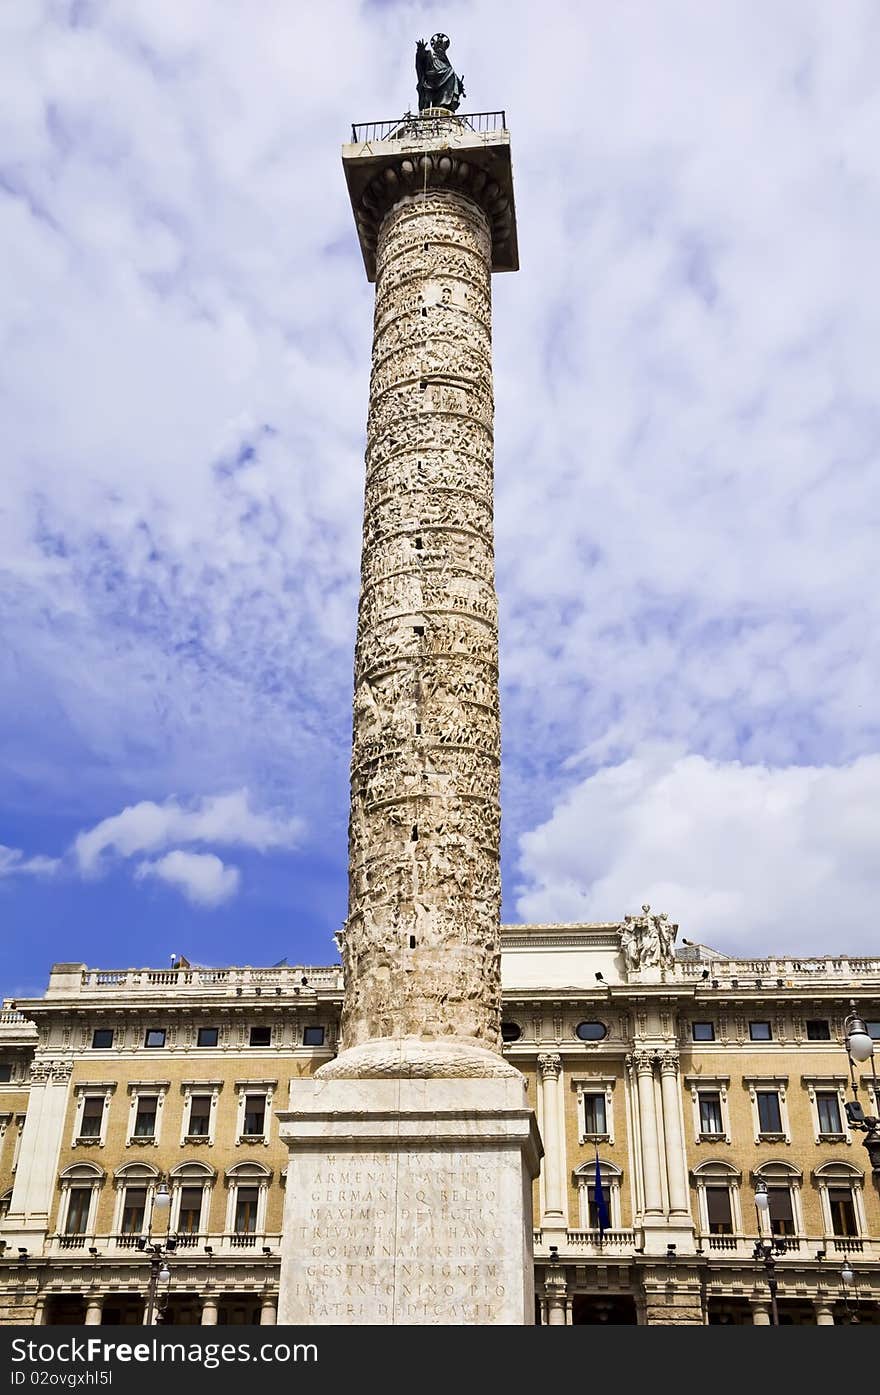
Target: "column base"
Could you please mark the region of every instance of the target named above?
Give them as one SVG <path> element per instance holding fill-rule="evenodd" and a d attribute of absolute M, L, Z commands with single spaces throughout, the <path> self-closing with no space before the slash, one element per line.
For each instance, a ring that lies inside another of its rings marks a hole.
<path fill-rule="evenodd" d="M 315 1078 L 291 1082 L 290 1110 L 278 1112 L 280 1135 L 290 1149 L 282 1243 L 278 1320 L 283 1325 L 528 1325 L 535 1322 L 531 1193 L 542 1150 L 535 1121 L 526 1099 L 522 1075 L 510 1068 L 510 1075 L 481 1078 Z"/>

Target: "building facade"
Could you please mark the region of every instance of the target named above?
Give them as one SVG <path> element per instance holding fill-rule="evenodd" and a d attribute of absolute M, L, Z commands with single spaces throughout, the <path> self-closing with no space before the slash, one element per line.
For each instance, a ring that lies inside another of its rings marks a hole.
<path fill-rule="evenodd" d="M 844 1106 L 852 1094 L 843 1023 L 853 1000 L 872 1037 L 880 1039 L 880 958 L 732 959 L 698 946 L 682 946 L 671 966 L 653 971 L 628 971 L 618 925 L 505 926 L 502 937 L 505 1054 L 526 1079 L 546 1153 L 534 1194 L 536 1319 L 543 1323 L 770 1323 L 772 1278 L 780 1323 L 877 1322 L 880 1317 L 880 1197 L 862 1134 L 850 1128 Z M 142 1323 L 150 1275 L 148 1239 L 171 1240 L 167 1277 L 158 1283 L 158 1313 L 170 1323 L 268 1323 L 275 1322 L 287 1153 L 273 1115 L 286 1107 L 291 1083 L 335 1056 L 343 994 L 340 968 L 200 968 L 184 964 L 173 970 L 94 970 L 79 964 L 55 964 L 44 997 L 5 1005 L 0 1021 L 0 1316 L 5 1323 Z M 754 1196 L 763 1183 L 770 1199 L 762 1230 L 773 1259 L 754 1258 L 759 1225 Z M 866 1114 L 878 1112 L 866 1065 L 859 1096 Z M 153 1209 L 159 1188 L 170 1191 L 170 1208 Z"/>

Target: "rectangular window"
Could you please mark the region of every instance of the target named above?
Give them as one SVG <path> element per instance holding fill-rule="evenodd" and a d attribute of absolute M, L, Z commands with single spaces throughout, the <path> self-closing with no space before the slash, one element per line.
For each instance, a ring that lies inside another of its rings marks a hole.
<path fill-rule="evenodd" d="M 715 1041 L 714 1023 L 710 1022 L 692 1022 L 692 1039 L 695 1041 Z"/>
<path fill-rule="evenodd" d="M 182 1187 L 177 1232 L 190 1235 L 198 1233 L 201 1227 L 201 1215 L 203 1196 L 202 1187 Z"/>
<path fill-rule="evenodd" d="M 0 1063 L 0 1082 L 5 1083 L 11 1081 L 12 1075 L 12 1066 L 8 1063 Z"/>
<path fill-rule="evenodd" d="M 584 1094 L 584 1130 L 586 1135 L 607 1135 L 606 1108 L 606 1102 L 604 1094 Z"/>
<path fill-rule="evenodd" d="M 779 1094 L 775 1091 L 756 1091 L 759 1120 L 759 1134 L 783 1135 Z"/>
<path fill-rule="evenodd" d="M 791 1191 L 789 1187 L 768 1187 L 770 1228 L 771 1234 L 783 1236 L 794 1234 L 794 1221 Z"/>
<path fill-rule="evenodd" d="M 303 1034 L 303 1045 L 320 1046 L 324 1044 L 325 1030 L 323 1026 L 305 1026 Z"/>
<path fill-rule="evenodd" d="M 85 1096 L 79 1134 L 80 1138 L 99 1138 L 101 1134 L 105 1101 L 103 1096 Z"/>
<path fill-rule="evenodd" d="M 868 1020 L 866 1023 L 866 1028 L 869 1036 L 874 1040 L 880 1040 L 880 1020 Z"/>
<path fill-rule="evenodd" d="M 210 1124 L 211 1096 L 192 1096 L 190 1100 L 190 1106 L 188 1130 L 188 1134 L 193 1137 L 208 1137 Z"/>
<path fill-rule="evenodd" d="M 252 1234 L 256 1232 L 258 1196 L 258 1187 L 238 1187 L 236 1195 L 235 1222 L 235 1233 L 240 1234 Z"/>
<path fill-rule="evenodd" d="M 596 1199 L 594 1185 L 588 1186 L 588 1212 L 589 1228 L 597 1231 L 600 1227 L 600 1221 Z M 610 1218 L 610 1205 L 609 1190 L 603 1180 L 603 1192 L 605 1200 L 605 1204 Z"/>
<path fill-rule="evenodd" d="M 114 1033 L 113 1029 L 108 1029 L 97 1029 L 93 1032 L 92 1043 L 92 1049 L 109 1049 L 113 1046 Z"/>
<path fill-rule="evenodd" d="M 149 1096 L 139 1096 L 138 1101 L 133 1133 L 134 1138 L 154 1138 L 155 1130 L 157 1111 L 157 1097 Z"/>
<path fill-rule="evenodd" d="M 722 1135 L 724 1131 L 722 1117 L 720 1092 L 715 1091 L 709 1092 L 700 1091 L 699 1095 L 700 1115 L 700 1132 L 704 1135 Z"/>
<path fill-rule="evenodd" d="M 91 1187 L 71 1187 L 69 1194 L 69 1198 L 65 1229 L 66 1235 L 80 1235 L 86 1233 L 91 1199 Z"/>
<path fill-rule="evenodd" d="M 249 1045 L 259 1047 L 271 1045 L 271 1027 L 265 1026 L 253 1026 L 250 1028 Z"/>
<path fill-rule="evenodd" d="M 709 1230 L 711 1234 L 725 1235 L 733 1233 L 733 1227 L 730 1188 L 726 1186 L 706 1186 L 706 1199 Z"/>
<path fill-rule="evenodd" d="M 768 1041 L 772 1040 L 771 1025 L 769 1021 L 749 1021 L 749 1031 L 750 1039 L 754 1041 Z"/>
<path fill-rule="evenodd" d="M 829 1022 L 824 1019 L 814 1019 L 806 1021 L 806 1032 L 808 1040 L 817 1041 L 827 1041 L 831 1039 Z"/>
<path fill-rule="evenodd" d="M 147 1029 L 145 1037 L 145 1047 L 150 1048 L 164 1048 L 166 1040 L 166 1029 Z"/>
<path fill-rule="evenodd" d="M 219 1029 L 215 1027 L 200 1027 L 198 1030 L 197 1043 L 198 1047 L 215 1047 L 218 1045 L 219 1033 Z"/>
<path fill-rule="evenodd" d="M 246 1095 L 245 1100 L 245 1106 L 243 1134 L 249 1136 L 262 1136 L 264 1132 L 266 1099 L 265 1095 Z"/>
<path fill-rule="evenodd" d="M 121 1225 L 122 1234 L 127 1235 L 139 1234 L 143 1231 L 146 1206 L 146 1189 L 142 1187 L 126 1187 Z"/>
<path fill-rule="evenodd" d="M 816 1099 L 820 1134 L 828 1136 L 843 1136 L 843 1132 L 838 1097 L 835 1092 L 817 1092 Z"/>
<path fill-rule="evenodd" d="M 850 1187 L 837 1187 L 828 1189 L 829 1206 L 831 1214 L 833 1235 L 847 1237 L 854 1237 L 858 1235 L 857 1223 L 852 1191 Z"/>

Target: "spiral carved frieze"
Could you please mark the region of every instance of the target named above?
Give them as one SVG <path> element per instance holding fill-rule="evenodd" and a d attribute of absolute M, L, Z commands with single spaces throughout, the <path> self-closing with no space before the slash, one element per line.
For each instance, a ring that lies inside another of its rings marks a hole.
<path fill-rule="evenodd" d="M 349 842 L 350 912 L 341 942 L 347 987 L 342 1039 L 347 1049 L 379 1036 L 465 1037 L 495 1049 L 499 1046 L 500 758 L 492 502 L 491 266 L 495 197 L 484 174 L 477 180 L 456 157 L 441 157 L 417 186 L 414 159 L 382 172 L 363 195 L 362 213 L 375 230 L 377 281 L 373 362 L 367 432 L 364 538 L 356 652 Z"/>

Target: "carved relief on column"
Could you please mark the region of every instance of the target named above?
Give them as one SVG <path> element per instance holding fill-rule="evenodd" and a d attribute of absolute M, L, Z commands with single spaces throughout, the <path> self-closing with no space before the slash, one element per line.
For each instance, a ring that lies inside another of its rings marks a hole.
<path fill-rule="evenodd" d="M 434 184 L 432 175 L 425 188 L 401 186 L 396 201 L 378 220 L 376 308 L 367 437 L 363 551 L 356 651 L 349 835 L 349 914 L 341 942 L 346 987 L 341 1040 L 344 1052 L 377 1039 L 414 1037 L 500 1050 L 500 845 L 497 603 L 494 586 L 491 319 L 491 233 L 485 212 L 468 196 Z"/>

